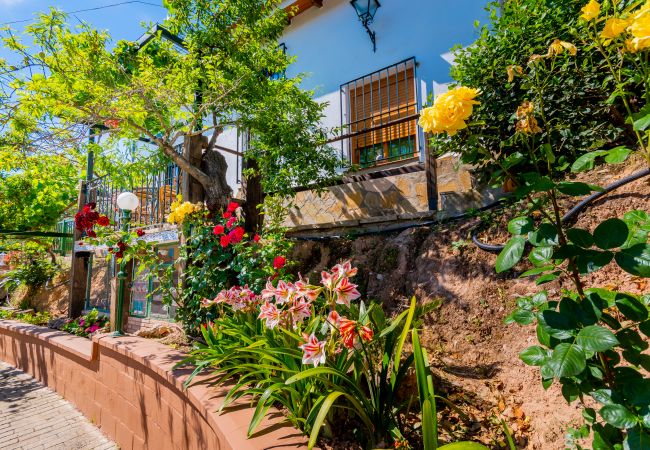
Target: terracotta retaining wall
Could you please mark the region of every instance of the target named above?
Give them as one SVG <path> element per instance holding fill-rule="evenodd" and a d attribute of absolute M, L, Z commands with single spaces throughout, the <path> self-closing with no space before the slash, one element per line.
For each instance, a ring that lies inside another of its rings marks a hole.
<path fill-rule="evenodd" d="M 306 448 L 306 440 L 299 431 L 281 422 L 283 416 L 277 411 L 271 411 L 254 436 L 246 440 L 248 425 L 255 407 L 243 402 L 238 403 L 222 414 L 216 413 L 225 395 L 225 389 L 216 390 L 205 385 L 194 385 L 185 391 L 182 384 L 189 374 L 189 370 L 173 370 L 174 365 L 185 356 L 157 342 L 133 336 L 99 335 L 90 340 L 54 330 L 13 321 L 0 320 L 0 359 L 30 374 L 71 402 L 123 450 L 137 449 L 174 450 L 184 449 L 219 450 L 246 450 Z"/>

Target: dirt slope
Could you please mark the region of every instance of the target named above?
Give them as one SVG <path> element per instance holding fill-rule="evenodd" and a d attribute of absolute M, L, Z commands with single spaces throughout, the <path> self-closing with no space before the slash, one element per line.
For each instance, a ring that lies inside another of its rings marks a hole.
<path fill-rule="evenodd" d="M 567 405 L 557 384 L 545 392 L 541 385 L 538 370 L 525 365 L 518 359 L 518 352 L 537 342 L 533 327 L 507 326 L 502 322 L 512 309 L 518 296 L 532 293 L 539 289 L 531 280 L 517 279 L 514 274 L 497 275 L 494 270 L 495 255 L 481 251 L 469 243 L 470 230 L 479 222 L 478 218 L 431 228 L 414 228 L 398 233 L 365 236 L 354 239 L 323 242 L 300 242 L 295 249 L 294 260 L 303 262 L 299 270 L 313 281 L 318 280 L 320 271 L 343 259 L 350 258 L 360 269 L 357 280 L 366 298 L 380 300 L 389 310 L 406 308 L 409 297 L 414 294 L 420 301 L 441 298 L 442 306 L 427 318 L 422 340 L 431 354 L 440 386 L 454 402 L 474 415 L 478 421 L 468 426 L 458 421 L 457 416 L 447 410 L 441 413 L 441 418 L 456 435 L 478 439 L 495 448 L 503 438 L 497 418 L 504 418 L 515 432 L 519 448 L 553 450 L 565 448 L 565 431 L 569 425 L 580 423 L 580 409 L 575 405 Z M 577 225 L 592 230 L 603 219 L 618 216 L 631 209 L 650 210 L 650 180 L 646 178 L 628 185 L 600 200 L 577 220 Z M 633 292 L 647 292 L 645 281 L 636 278 L 611 265 L 587 278 L 590 284 Z M 608 171 L 594 172 L 588 177 L 596 177 L 601 185 L 606 185 L 644 167 L 639 161 Z M 557 293 L 562 286 L 562 281 L 547 285 L 550 294 Z M 566 200 L 567 205 L 575 204 L 576 199 Z"/>

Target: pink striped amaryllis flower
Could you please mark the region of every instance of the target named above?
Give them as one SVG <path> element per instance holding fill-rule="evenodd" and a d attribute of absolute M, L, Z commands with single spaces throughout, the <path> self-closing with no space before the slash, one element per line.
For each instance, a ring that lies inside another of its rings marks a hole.
<path fill-rule="evenodd" d="M 260 298 L 247 286 L 242 287 L 238 286 L 234 286 L 227 290 L 223 290 L 217 294 L 217 296 L 212 300 L 205 298 L 201 301 L 201 307 L 209 307 L 216 304 L 224 303 L 231 306 L 236 311 L 251 307 L 256 307 L 260 300 Z"/>
<path fill-rule="evenodd" d="M 301 298 L 294 301 L 292 305 L 289 307 L 288 312 L 290 314 L 294 328 L 296 328 L 297 324 L 301 322 L 305 319 L 310 317 L 312 312 L 311 309 L 311 303 L 302 298 Z"/>
<path fill-rule="evenodd" d="M 297 290 L 293 283 L 287 282 L 280 280 L 277 285 L 275 292 L 276 303 L 281 304 L 287 303 L 292 301 L 296 298 Z"/>
<path fill-rule="evenodd" d="M 298 297 L 303 298 L 310 302 L 314 301 L 318 298 L 322 291 L 322 287 L 314 286 L 309 284 L 307 280 L 303 279 L 301 275 L 299 275 L 299 279 L 294 285 L 296 289 Z"/>
<path fill-rule="evenodd" d="M 349 307 L 352 300 L 358 299 L 361 295 L 357 289 L 357 285 L 351 283 L 347 277 L 344 277 L 339 280 L 334 289 L 336 296 L 336 303 L 345 305 Z"/>
<path fill-rule="evenodd" d="M 325 350 L 324 349 L 326 341 L 319 341 L 313 332 L 309 337 L 305 336 L 306 342 L 298 347 L 303 350 L 302 364 L 313 364 L 314 367 L 316 367 L 320 364 L 324 364 L 326 360 Z"/>
<path fill-rule="evenodd" d="M 260 313 L 257 317 L 266 321 L 267 328 L 272 329 L 276 327 L 280 323 L 281 314 L 275 305 L 267 300 L 260 307 Z"/>
<path fill-rule="evenodd" d="M 368 342 L 372 340 L 374 333 L 369 327 L 360 324 L 356 321 L 341 317 L 339 323 L 339 332 L 341 336 L 341 342 L 346 349 L 357 349 L 360 347 L 359 336 L 363 341 Z"/>
<path fill-rule="evenodd" d="M 348 278 L 352 277 L 356 275 L 358 271 L 358 269 L 352 266 L 349 260 L 339 264 L 335 265 L 332 269 L 332 274 L 340 278 Z"/>

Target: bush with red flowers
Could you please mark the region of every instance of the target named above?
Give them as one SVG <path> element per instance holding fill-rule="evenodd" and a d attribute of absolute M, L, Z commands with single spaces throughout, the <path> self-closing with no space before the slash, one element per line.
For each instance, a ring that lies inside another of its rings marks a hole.
<path fill-rule="evenodd" d="M 258 234 L 249 235 L 245 232 L 238 204 L 232 201 L 215 222 L 206 214 L 190 219 L 187 229 L 193 231 L 186 238 L 186 243 L 181 249 L 181 253 L 188 262 L 185 272 L 185 287 L 180 287 L 177 302 L 177 320 L 182 321 L 190 334 L 197 334 L 201 324 L 212 319 L 212 312 L 201 308 L 201 300 L 207 297 L 212 298 L 219 291 L 229 289 L 234 286 L 247 286 L 259 292 L 268 280 L 286 276 L 287 255 L 291 244 L 284 237 L 283 230 L 276 225 L 268 226 Z"/>
<path fill-rule="evenodd" d="M 102 227 L 106 227 L 110 225 L 110 221 L 108 217 L 104 215 L 100 215 L 96 210 L 96 203 L 90 202 L 83 206 L 81 210 L 75 214 L 74 220 L 75 222 L 75 228 L 79 231 L 83 232 L 90 237 L 96 237 L 96 233 L 93 228 L 96 224 Z"/>

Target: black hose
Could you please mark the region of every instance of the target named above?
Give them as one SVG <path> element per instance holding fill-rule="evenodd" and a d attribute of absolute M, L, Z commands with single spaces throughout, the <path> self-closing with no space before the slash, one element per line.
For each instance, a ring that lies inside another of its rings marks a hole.
<path fill-rule="evenodd" d="M 603 190 L 590 195 L 581 201 L 565 214 L 561 219 L 563 224 L 570 221 L 581 211 L 592 202 L 597 199 L 622 186 L 644 177 L 650 175 L 650 169 L 644 169 L 609 185 Z M 474 232 L 472 235 L 472 242 L 479 248 L 485 251 L 492 252 L 500 252 L 506 246 L 502 244 L 498 244 L 494 245 L 485 243 L 479 240 Z"/>

